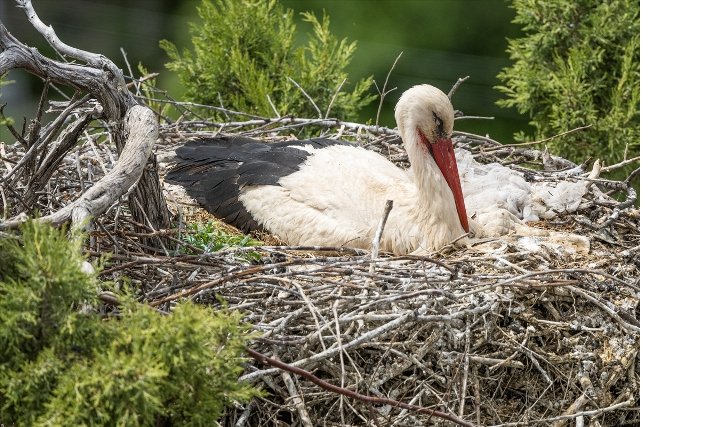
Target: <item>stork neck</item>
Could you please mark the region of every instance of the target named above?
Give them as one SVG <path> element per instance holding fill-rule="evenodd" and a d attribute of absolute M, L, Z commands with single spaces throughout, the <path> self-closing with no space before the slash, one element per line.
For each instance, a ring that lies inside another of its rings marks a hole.
<path fill-rule="evenodd" d="M 443 216 L 449 214 L 449 218 L 457 217 L 453 195 L 441 171 L 435 162 L 430 152 L 430 148 L 423 142 L 418 130 L 415 128 L 411 130 L 406 128 L 403 134 L 403 141 L 409 158 L 411 175 L 417 189 L 417 199 L 416 208 L 424 212 Z"/>

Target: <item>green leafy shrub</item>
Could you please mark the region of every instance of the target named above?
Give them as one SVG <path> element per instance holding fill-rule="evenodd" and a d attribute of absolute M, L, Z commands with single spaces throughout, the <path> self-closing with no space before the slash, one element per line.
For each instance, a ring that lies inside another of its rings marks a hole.
<path fill-rule="evenodd" d="M 506 107 L 516 107 L 519 112 L 528 114 L 536 132 L 532 137 L 522 133 L 515 136 L 519 140 L 539 140 L 582 126 L 593 125 L 588 129 L 559 137 L 548 144 L 551 151 L 575 161 L 582 161 L 588 158 L 601 158 L 610 164 L 639 155 L 640 125 L 640 13 L 639 2 L 635 0 L 592 1 L 587 0 L 513 0 L 513 7 L 516 11 L 514 22 L 522 27 L 525 36 L 509 41 L 508 51 L 515 64 L 504 69 L 499 77 L 505 85 L 497 87 L 508 97 L 497 104 Z"/>
<path fill-rule="evenodd" d="M 372 83 L 371 77 L 362 80 L 350 91 L 343 90 L 349 76 L 345 70 L 356 48 L 356 44 L 345 39 L 339 40 L 329 31 L 330 20 L 325 14 L 321 20 L 311 13 L 302 13 L 303 20 L 311 24 L 313 32 L 302 46 L 295 46 L 296 30 L 293 10 L 285 8 L 275 0 L 203 0 L 197 9 L 201 21 L 189 24 L 193 50 L 184 49 L 182 54 L 172 42 L 163 39 L 160 44 L 172 61 L 165 66 L 177 74 L 185 88 L 185 98 L 198 103 L 224 107 L 234 110 L 269 117 L 279 114 L 306 117 L 326 116 L 340 118 L 355 119 L 359 110 L 373 100 L 367 93 Z M 300 88 L 304 89 L 320 111 L 316 109 Z"/>
<path fill-rule="evenodd" d="M 0 239 L 0 372 L 0 421 L 6 425 L 213 425 L 227 404 L 250 399 L 257 391 L 236 381 L 242 371 L 242 353 L 247 331 L 238 314 L 212 310 L 189 303 L 181 304 L 167 317 L 125 295 L 118 316 L 105 317 L 99 313 L 98 289 L 101 285 L 95 273 L 85 273 L 82 267 L 85 260 L 78 240 L 66 241 L 63 231 L 29 222 L 24 228 L 21 240 Z"/>
<path fill-rule="evenodd" d="M 193 246 L 201 249 L 206 252 L 216 252 L 225 249 L 234 249 L 238 247 L 255 246 L 263 244 L 249 235 L 239 234 L 231 234 L 219 226 L 211 219 L 206 222 L 194 223 L 188 224 L 187 232 L 182 240 Z M 247 254 L 254 259 L 260 259 L 260 255 L 252 252 Z"/>

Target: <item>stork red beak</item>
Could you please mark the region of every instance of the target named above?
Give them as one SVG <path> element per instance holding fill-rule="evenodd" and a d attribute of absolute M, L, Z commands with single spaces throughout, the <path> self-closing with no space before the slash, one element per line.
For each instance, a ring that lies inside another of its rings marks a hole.
<path fill-rule="evenodd" d="M 429 144 L 433 158 L 441 171 L 447 183 L 453 194 L 456 208 L 461 224 L 465 232 L 469 231 L 468 220 L 456 160 L 451 138 L 438 138 L 435 143 Z"/>

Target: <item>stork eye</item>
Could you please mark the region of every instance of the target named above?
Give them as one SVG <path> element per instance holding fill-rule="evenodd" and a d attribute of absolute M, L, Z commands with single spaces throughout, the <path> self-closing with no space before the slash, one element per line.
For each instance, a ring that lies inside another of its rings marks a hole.
<path fill-rule="evenodd" d="M 444 133 L 443 122 L 439 116 L 434 112 L 432 112 L 434 120 L 434 121 L 438 134 L 443 135 Z"/>

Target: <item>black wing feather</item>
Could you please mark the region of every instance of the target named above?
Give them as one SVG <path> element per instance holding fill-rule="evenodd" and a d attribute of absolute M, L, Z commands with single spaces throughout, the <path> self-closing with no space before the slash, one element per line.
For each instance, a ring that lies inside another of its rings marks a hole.
<path fill-rule="evenodd" d="M 257 223 L 239 200 L 239 195 L 242 188 L 249 185 L 279 185 L 280 179 L 297 171 L 309 156 L 308 152 L 299 148 L 305 144 L 320 149 L 336 145 L 351 145 L 346 142 L 322 138 L 274 143 L 265 143 L 249 138 L 239 136 L 230 138 L 212 138 L 190 141 L 176 150 L 177 162 L 165 177 L 166 181 L 183 186 L 187 193 L 201 204 L 205 209 L 246 233 L 263 228 Z"/>

